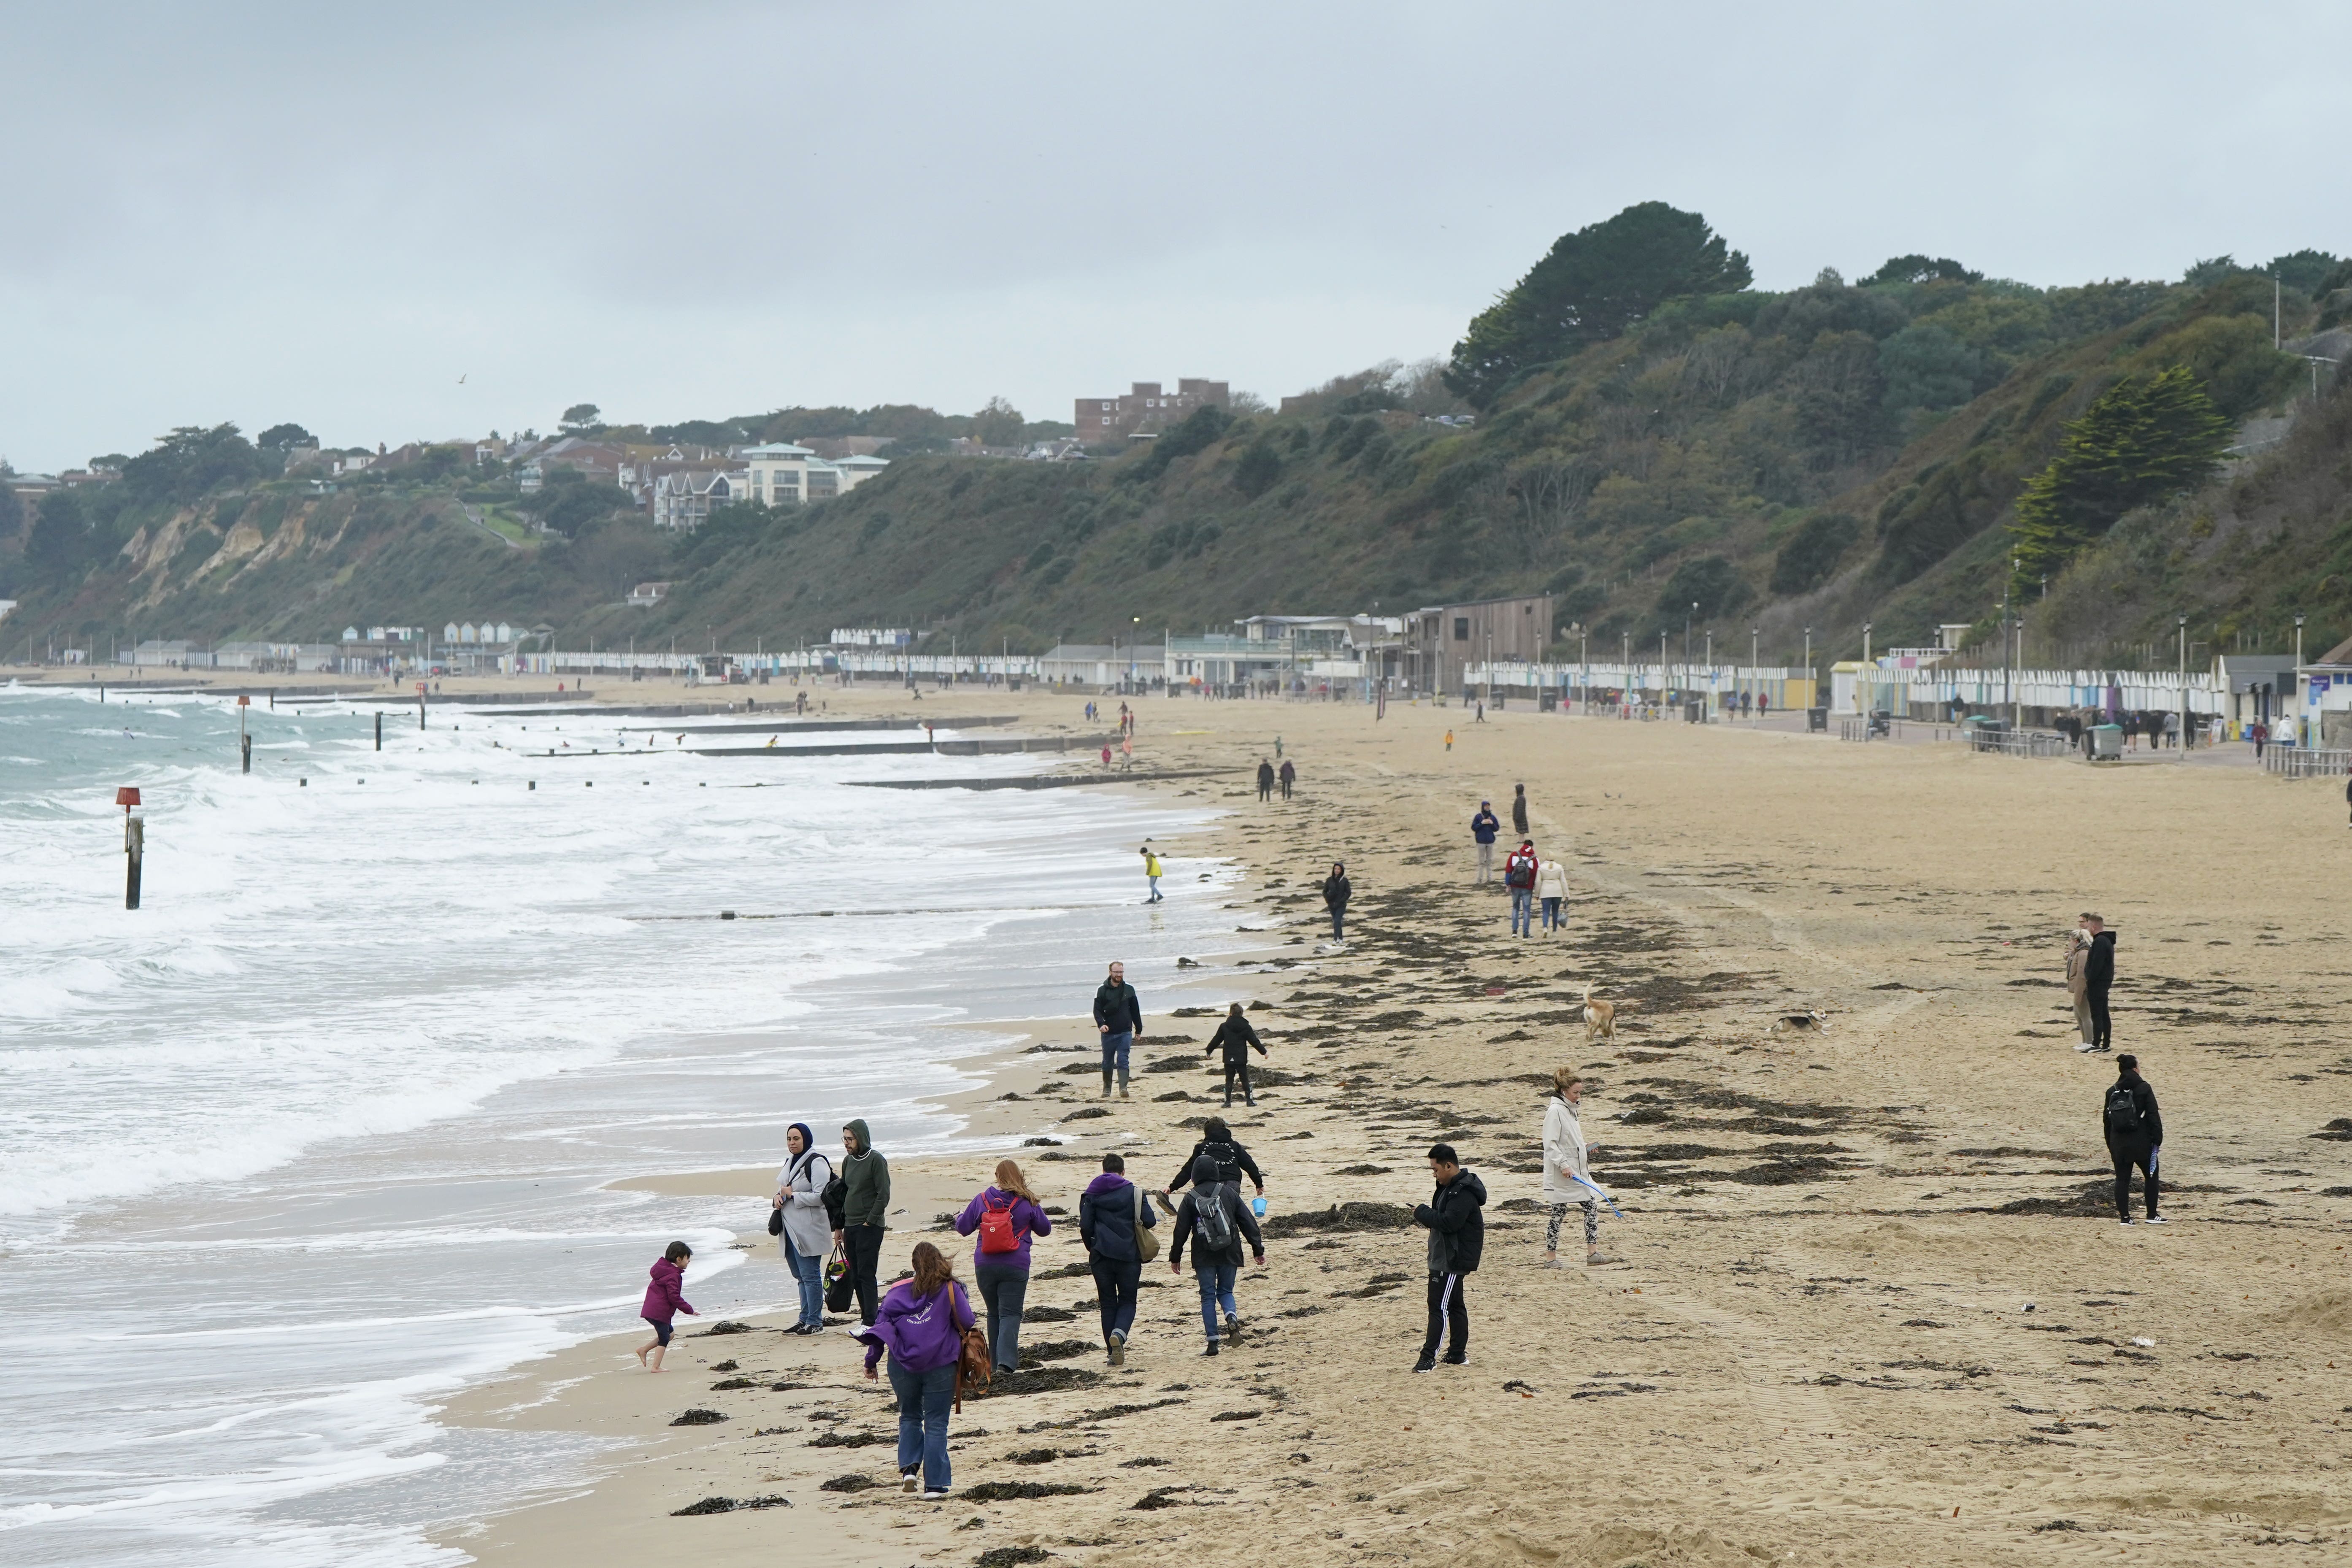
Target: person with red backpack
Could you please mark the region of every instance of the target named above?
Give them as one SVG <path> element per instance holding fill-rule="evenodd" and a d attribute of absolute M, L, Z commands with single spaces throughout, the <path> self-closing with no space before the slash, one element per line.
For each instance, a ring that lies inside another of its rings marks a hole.
<path fill-rule="evenodd" d="M 1000 1374 L 1018 1370 L 1019 1338 L 1030 1275 L 1030 1238 L 1051 1234 L 1052 1225 L 1015 1162 L 1006 1158 L 995 1166 L 994 1184 L 976 1194 L 954 1223 L 959 1235 L 978 1235 L 973 1258 L 975 1280 L 982 1300 L 992 1365 Z"/>
<path fill-rule="evenodd" d="M 1535 890 L 1540 862 L 1530 839 L 1523 838 L 1519 847 L 1507 857 L 1505 868 L 1505 882 L 1512 900 L 1512 933 L 1525 938 L 1533 934 L 1536 907 Z"/>

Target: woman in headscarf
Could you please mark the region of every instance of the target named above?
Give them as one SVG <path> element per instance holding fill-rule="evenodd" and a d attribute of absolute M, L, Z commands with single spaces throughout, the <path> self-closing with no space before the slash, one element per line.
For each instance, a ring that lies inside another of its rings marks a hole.
<path fill-rule="evenodd" d="M 799 1321 L 786 1332 L 803 1335 L 821 1331 L 823 1325 L 824 1268 L 830 1249 L 830 1224 L 822 1195 L 834 1173 L 827 1158 L 816 1150 L 809 1125 L 796 1122 L 787 1131 L 789 1160 L 778 1173 L 773 1205 L 781 1213 L 780 1249 L 799 1289 Z"/>

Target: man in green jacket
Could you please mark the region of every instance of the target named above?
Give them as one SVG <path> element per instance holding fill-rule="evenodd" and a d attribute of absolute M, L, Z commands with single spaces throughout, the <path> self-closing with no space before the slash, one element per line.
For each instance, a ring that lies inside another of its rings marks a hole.
<path fill-rule="evenodd" d="M 890 1200 L 890 1177 L 887 1159 L 873 1150 L 867 1122 L 856 1118 L 843 1128 L 844 1160 L 839 1173 L 845 1188 L 839 1228 L 834 1239 L 845 1248 L 863 1323 L 870 1327 L 875 1321 L 878 1302 L 878 1262 Z"/>

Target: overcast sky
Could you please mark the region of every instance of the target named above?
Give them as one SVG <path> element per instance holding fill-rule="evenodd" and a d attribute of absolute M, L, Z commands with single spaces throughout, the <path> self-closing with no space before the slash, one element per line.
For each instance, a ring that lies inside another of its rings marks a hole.
<path fill-rule="evenodd" d="M 1069 418 L 1072 397 L 1200 374 L 1273 397 L 1382 359 L 1444 354 L 1466 321 L 1566 231 L 1652 197 L 1703 212 L 1775 289 L 1917 249 L 2035 283 L 2179 275 L 2196 258 L 2352 247 L 2340 163 L 2351 8 L 2337 5 L 1530 5 L 1328 3 L 660 5 L 137 5 L 0 2 L 0 453 L 29 470 L 136 450 L 173 425 L 299 421 L 333 446 L 549 427 L 573 401 L 647 423 L 831 403 L 919 402 L 957 413 L 1002 393 L 1034 418 Z"/>

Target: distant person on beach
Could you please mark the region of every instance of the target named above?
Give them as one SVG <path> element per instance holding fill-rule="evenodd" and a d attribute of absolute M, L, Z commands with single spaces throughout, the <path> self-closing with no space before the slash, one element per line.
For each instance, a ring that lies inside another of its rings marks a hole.
<path fill-rule="evenodd" d="M 1101 765 L 1107 770 L 1111 766 L 1112 753 L 1110 746 L 1107 743 L 1101 747 L 1100 753 Z"/>
<path fill-rule="evenodd" d="M 2255 755 L 2258 761 L 2263 756 L 2268 736 L 2268 727 L 2258 720 L 2249 727 L 2248 732 L 2253 746 Z"/>
<path fill-rule="evenodd" d="M 1161 863 L 1156 854 L 1150 847 L 1141 847 L 1139 852 L 1143 858 L 1143 868 L 1149 883 L 1149 895 L 1145 902 L 1150 903 L 1163 901 L 1159 884 L 1162 872 Z"/>
<path fill-rule="evenodd" d="M 1492 879 L 1494 846 L 1500 830 L 1500 820 L 1492 813 L 1490 802 L 1482 800 L 1480 808 L 1470 822 L 1477 854 L 1477 885 L 1484 885 Z"/>
<path fill-rule="evenodd" d="M 899 1421 L 897 1460 L 905 1493 L 916 1492 L 919 1481 L 924 1500 L 945 1500 L 951 1482 L 948 1432 L 963 1333 L 975 1321 L 969 1300 L 949 1261 L 931 1242 L 917 1243 L 910 1257 L 911 1277 L 893 1283 L 877 1318 L 856 1336 L 866 1342 L 865 1376 L 872 1382 L 887 1350 L 889 1382 L 897 1399 Z"/>
<path fill-rule="evenodd" d="M 1230 1004 L 1229 1013 L 1212 1037 L 1204 1055 L 1213 1055 L 1222 1050 L 1224 1077 L 1224 1106 L 1232 1107 L 1234 1083 L 1238 1076 L 1246 1105 L 1254 1106 L 1254 1096 L 1249 1075 L 1248 1050 L 1255 1047 L 1262 1058 L 1268 1052 L 1244 1014 L 1241 1003 Z"/>
<path fill-rule="evenodd" d="M 1101 1327 L 1109 1365 L 1121 1366 L 1136 1314 L 1143 1259 L 1139 1232 L 1157 1225 L 1151 1206 L 1139 1189 L 1125 1178 L 1123 1156 L 1112 1152 L 1102 1156 L 1101 1172 L 1082 1194 L 1079 1213 L 1080 1232 L 1097 1289 Z"/>
<path fill-rule="evenodd" d="M 987 1315 L 986 1330 L 994 1369 L 1008 1373 L 1018 1369 L 1019 1339 L 1030 1275 L 1032 1237 L 1051 1235 L 1052 1223 L 1014 1161 L 1006 1158 L 996 1164 L 993 1183 L 974 1196 L 954 1223 L 959 1235 L 978 1236 L 973 1258 L 975 1280 Z"/>
<path fill-rule="evenodd" d="M 1134 1040 L 1141 1036 L 1141 1018 L 1139 994 L 1125 982 L 1123 963 L 1114 962 L 1108 965 L 1108 978 L 1097 992 L 1092 1008 L 1101 1041 L 1102 1099 L 1110 1097 L 1115 1071 L 1120 1098 L 1129 1098 L 1130 1050 Z"/>
<path fill-rule="evenodd" d="M 653 1330 L 655 1337 L 635 1352 L 639 1362 L 653 1373 L 661 1373 L 664 1355 L 672 1337 L 675 1314 L 700 1315 L 682 1296 L 683 1269 L 693 1255 L 690 1247 L 681 1241 L 672 1241 L 650 1268 L 650 1280 L 641 1309 L 641 1315 Z"/>
<path fill-rule="evenodd" d="M 824 1270 L 830 1249 L 828 1219 L 823 1195 L 833 1176 L 831 1163 L 814 1147 L 814 1133 L 806 1123 L 795 1122 L 787 1130 L 788 1161 L 779 1172 L 773 1203 L 778 1215 L 780 1249 L 798 1289 L 799 1318 L 791 1333 L 803 1335 L 822 1331 L 824 1316 Z"/>
<path fill-rule="evenodd" d="M 1540 903 L 1544 931 L 1549 935 L 1565 927 L 1562 909 L 1568 891 L 1568 877 L 1564 867 L 1558 859 L 1543 858 L 1538 863 L 1535 889 L 1536 895 Z"/>
<path fill-rule="evenodd" d="M 1133 742 L 1131 732 L 1121 739 L 1119 748 L 1122 759 L 1121 763 L 1122 768 L 1131 768 L 1133 756 Z"/>
<path fill-rule="evenodd" d="M 877 1273 L 891 1193 L 887 1160 L 873 1150 L 867 1122 L 856 1118 L 843 1126 L 844 1160 L 839 1176 L 844 1183 L 842 1221 L 834 1240 L 845 1249 L 863 1324 L 874 1323 L 877 1299 Z"/>
<path fill-rule="evenodd" d="M 1259 798 L 1263 802 L 1269 801 L 1276 780 L 1276 773 L 1270 760 L 1262 759 L 1256 776 Z"/>
<path fill-rule="evenodd" d="M 1291 799 L 1297 776 L 1297 770 L 1293 762 L 1286 759 L 1281 764 L 1278 773 L 1282 799 Z"/>
<path fill-rule="evenodd" d="M 2065 934 L 2063 950 L 2066 984 L 2073 1005 L 2079 1040 L 2075 1051 L 2084 1053 L 2094 1050 L 2097 1043 L 2096 1027 L 2091 1013 L 2087 992 L 2087 966 L 2093 945 L 2088 922 L 2091 917 L 2086 913 L 2079 918 L 2077 925 Z"/>
<path fill-rule="evenodd" d="M 1412 1372 L 1433 1372 L 1441 1337 L 1451 1331 L 1444 1361 L 1453 1365 L 1467 1364 L 1468 1317 L 1463 1287 L 1468 1274 L 1477 1269 L 1483 1250 L 1484 1225 L 1482 1210 L 1487 1195 L 1480 1178 L 1462 1168 L 1454 1147 L 1442 1142 L 1431 1147 L 1428 1156 L 1435 1186 L 1430 1201 L 1414 1208 L 1413 1221 L 1430 1232 L 1427 1247 L 1427 1323 L 1423 1346 Z"/>
<path fill-rule="evenodd" d="M 1274 739 L 1275 757 L 1280 759 L 1284 753 L 1284 744 L 1282 737 L 1277 734 Z"/>
<path fill-rule="evenodd" d="M 1449 753 L 1454 748 L 1455 736 L 1454 731 L 1450 727 L 1445 731 L 1444 739 L 1444 750 Z"/>
<path fill-rule="evenodd" d="M 2103 1052 L 2112 1050 L 2112 1024 L 2108 999 L 2115 974 L 2116 933 L 2105 930 L 2102 919 L 2095 913 L 2085 913 L 2082 919 L 2090 935 L 2091 945 L 2085 960 L 2084 981 L 2086 999 L 2094 1030 L 2094 1051 Z"/>
<path fill-rule="evenodd" d="M 1535 890 L 1540 860 L 1530 840 L 1523 838 L 1520 844 L 1506 859 L 1505 883 L 1511 895 L 1511 933 L 1524 938 L 1534 934 Z"/>
<path fill-rule="evenodd" d="M 1769 718 L 1770 705 L 1769 692 L 1758 692 L 1756 700 L 1757 715 L 1759 720 Z"/>
<path fill-rule="evenodd" d="M 1210 1117 L 1203 1125 L 1202 1133 L 1163 1195 L 1167 1195 L 1193 1179 L 1199 1161 L 1205 1156 L 1215 1162 L 1220 1179 L 1237 1183 L 1244 1173 L 1251 1179 L 1257 1196 L 1265 1195 L 1265 1178 L 1247 1150 L 1232 1138 L 1228 1125 L 1222 1117 Z"/>
<path fill-rule="evenodd" d="M 1205 1155 L 1195 1162 L 1192 1190 L 1178 1206 L 1171 1249 L 1171 1272 L 1179 1272 L 1187 1239 L 1193 1243 L 1193 1261 L 1206 1338 L 1205 1357 L 1220 1353 L 1220 1340 L 1237 1341 L 1243 1326 L 1234 1291 L 1241 1263 L 1243 1238 L 1248 1238 L 1255 1267 L 1265 1267 L 1264 1239 L 1254 1215 L 1241 1199 L 1237 1183 L 1223 1177 L 1215 1159 Z M 1221 1337 L 1219 1310 L 1223 1313 Z"/>
<path fill-rule="evenodd" d="M 1524 837 L 1529 833 L 1528 811 L 1524 784 L 1516 784 L 1511 814 L 1514 831 Z"/>
<path fill-rule="evenodd" d="M 2116 1058 L 2119 1078 L 2104 1092 L 2102 1107 L 2103 1131 L 2114 1168 L 2116 1205 L 2121 1223 L 2132 1224 L 2128 1192 L 2134 1166 L 2142 1173 L 2147 1223 L 2168 1223 L 2158 1212 L 2161 1143 L 2165 1136 L 2155 1092 L 2139 1073 L 2137 1057 L 2127 1053 Z"/>
<path fill-rule="evenodd" d="M 1322 895 L 1331 920 L 1334 942 L 1344 941 L 1344 922 L 1346 907 L 1352 895 L 1352 889 L 1343 862 L 1334 861 L 1330 872 L 1322 887 Z"/>
<path fill-rule="evenodd" d="M 1554 1089 L 1547 1100 L 1541 1136 L 1544 1161 L 1543 1194 L 1549 1210 L 1546 1232 L 1545 1269 L 1559 1269 L 1559 1234 L 1570 1205 L 1580 1205 L 1588 1267 L 1619 1261 L 1603 1256 L 1598 1248 L 1599 1208 L 1605 1195 L 1589 1171 L 1589 1152 L 1579 1116 L 1582 1079 L 1578 1070 L 1563 1065 L 1553 1073 Z"/>
<path fill-rule="evenodd" d="M 2352 827 L 2352 780 L 2348 780 L 2346 792 L 2346 795 L 2347 806 L 2347 826 Z"/>

